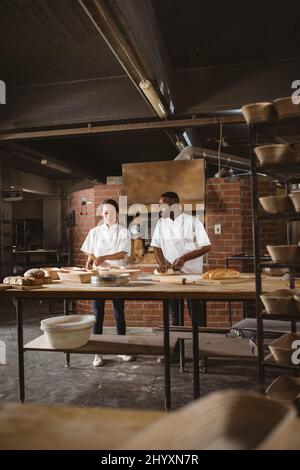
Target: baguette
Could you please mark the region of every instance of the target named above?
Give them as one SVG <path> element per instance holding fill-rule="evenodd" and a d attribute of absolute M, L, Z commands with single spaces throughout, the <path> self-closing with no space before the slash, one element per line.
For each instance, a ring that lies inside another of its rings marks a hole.
<path fill-rule="evenodd" d="M 240 273 L 238 270 L 230 268 L 231 269 L 221 268 L 215 268 L 217 269 L 212 269 L 203 274 L 202 279 L 210 280 L 211 278 L 212 280 L 225 279 L 236 278 L 240 277 Z"/>
<path fill-rule="evenodd" d="M 209 270 L 202 275 L 202 279 L 206 279 L 206 280 L 210 279 L 210 277 L 211 275 L 220 271 L 222 271 L 225 269 L 223 268 L 217 268 Z"/>
<path fill-rule="evenodd" d="M 225 279 L 236 278 L 240 276 L 240 272 L 234 269 L 223 269 L 210 275 L 210 279 L 216 279 L 214 280 L 221 279 Z"/>

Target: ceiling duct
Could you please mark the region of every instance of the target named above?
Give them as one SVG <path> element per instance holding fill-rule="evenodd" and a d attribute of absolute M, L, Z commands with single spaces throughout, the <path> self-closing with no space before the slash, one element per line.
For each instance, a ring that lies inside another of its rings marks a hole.
<path fill-rule="evenodd" d="M 223 167 L 224 166 L 239 170 L 250 170 L 250 164 L 249 160 L 229 154 L 221 152 L 220 154 L 216 151 L 209 149 L 198 147 L 191 146 L 187 146 L 178 154 L 175 160 L 183 160 L 204 159 L 207 163 L 218 165 L 219 159 Z"/>

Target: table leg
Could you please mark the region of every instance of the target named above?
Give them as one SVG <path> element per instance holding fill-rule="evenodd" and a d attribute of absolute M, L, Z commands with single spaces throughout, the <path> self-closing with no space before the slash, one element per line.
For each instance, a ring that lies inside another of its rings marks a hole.
<path fill-rule="evenodd" d="M 69 313 L 69 301 L 65 299 L 64 302 L 64 315 L 68 315 Z M 65 367 L 70 367 L 70 353 L 66 353 L 65 356 Z"/>
<path fill-rule="evenodd" d="M 185 366 L 185 344 L 184 339 L 179 339 L 179 343 L 180 361 L 180 372 L 184 372 Z M 184 326 L 184 300 L 181 300 L 180 298 L 179 305 L 179 326 Z"/>
<path fill-rule="evenodd" d="M 164 337 L 164 357 L 165 391 L 165 409 L 168 410 L 171 408 L 171 388 L 170 365 L 170 353 L 169 320 L 169 309 L 168 300 L 163 300 L 163 315 Z"/>
<path fill-rule="evenodd" d="M 200 386 L 199 363 L 199 348 L 198 325 L 198 320 L 197 313 L 193 308 L 192 311 L 192 329 L 193 351 L 193 373 L 194 395 L 194 399 L 198 398 L 200 395 Z"/>
<path fill-rule="evenodd" d="M 21 403 L 23 403 L 25 399 L 25 385 L 24 362 L 24 358 L 23 327 L 23 301 L 20 299 L 16 299 L 15 302 L 17 322 L 17 326 L 18 348 L 18 358 L 19 380 L 19 398 Z"/>

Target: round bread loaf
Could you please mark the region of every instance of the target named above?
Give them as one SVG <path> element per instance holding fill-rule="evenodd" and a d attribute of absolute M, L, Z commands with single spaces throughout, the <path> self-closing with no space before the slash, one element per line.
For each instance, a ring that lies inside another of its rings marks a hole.
<path fill-rule="evenodd" d="M 24 273 L 24 277 L 26 278 L 41 279 L 45 277 L 45 273 L 43 270 L 35 268 L 31 269 L 30 269 Z"/>

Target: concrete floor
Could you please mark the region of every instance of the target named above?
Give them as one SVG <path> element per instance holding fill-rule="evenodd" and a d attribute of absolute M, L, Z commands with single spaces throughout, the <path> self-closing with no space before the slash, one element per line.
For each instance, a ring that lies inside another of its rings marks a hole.
<path fill-rule="evenodd" d="M 60 353 L 50 353 L 29 352 L 25 354 L 25 370 L 26 402 L 124 408 L 132 408 L 163 409 L 163 394 L 164 383 L 163 374 L 163 364 L 158 364 L 155 357 L 138 357 L 136 361 L 131 363 L 124 363 L 114 356 L 105 358 L 107 362 L 103 368 L 94 368 L 91 363 L 94 356 L 82 355 L 71 355 L 71 368 L 64 368 L 64 355 Z M 257 390 L 257 370 L 255 364 L 236 360 L 222 360 L 210 359 L 208 373 L 200 376 L 202 394 L 226 388 L 238 388 L 248 390 Z M 1 301 L 0 306 L 0 339 L 6 342 L 6 365 L 0 365 L 0 400 L 18 401 L 18 393 L 17 344 L 15 315 L 13 303 Z M 188 362 L 186 372 L 180 373 L 179 368 L 176 364 L 172 364 L 172 407 L 177 408 L 189 402 L 192 398 L 192 364 Z M 24 337 L 25 343 L 41 334 L 39 327 L 41 319 L 49 317 L 48 305 L 27 301 L 24 307 L 24 316 L 25 320 Z M 149 329 L 130 328 L 129 333 L 150 333 Z M 279 372 L 272 371 L 272 375 L 268 375 L 269 380 L 277 376 Z M 189 348 L 187 348 L 187 357 L 191 356 Z M 105 330 L 110 333 L 114 331 L 111 328 Z"/>

